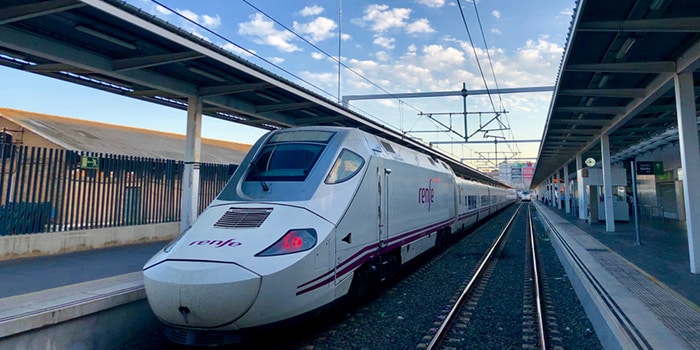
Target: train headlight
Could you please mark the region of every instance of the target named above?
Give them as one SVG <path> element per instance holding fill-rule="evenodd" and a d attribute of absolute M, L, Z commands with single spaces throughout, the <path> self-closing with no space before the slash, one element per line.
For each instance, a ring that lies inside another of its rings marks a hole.
<path fill-rule="evenodd" d="M 285 235 L 272 245 L 256 255 L 257 256 L 274 256 L 300 252 L 308 250 L 314 247 L 317 241 L 316 231 L 313 229 L 294 229 L 288 231 Z"/>

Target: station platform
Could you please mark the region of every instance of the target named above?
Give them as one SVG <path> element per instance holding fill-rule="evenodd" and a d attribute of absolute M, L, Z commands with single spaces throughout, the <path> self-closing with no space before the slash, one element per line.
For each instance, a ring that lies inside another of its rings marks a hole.
<path fill-rule="evenodd" d="M 537 201 L 533 201 L 540 220 L 550 233 L 551 241 L 592 323 L 601 342 L 606 349 L 700 349 L 700 275 L 690 273 L 687 241 L 684 231 L 674 230 L 661 231 L 647 227 L 641 229 L 641 245 L 637 245 L 634 223 L 615 222 L 615 232 L 606 232 L 605 223 L 588 223 L 570 214 Z"/>
<path fill-rule="evenodd" d="M 4 281 L 0 290 L 0 299 L 8 297 L 36 292 L 109 277 L 140 271 L 145 263 L 167 243 L 167 241 L 161 241 L 142 244 L 135 244 L 62 254 L 0 261 L 0 280 Z"/>
<path fill-rule="evenodd" d="M 135 325 L 141 331 L 154 330 L 159 326 L 146 301 L 141 269 L 148 259 L 161 249 L 168 241 L 159 241 L 54 255 L 0 261 L 0 317 L 0 349 L 69 348 L 111 348 L 136 336 Z M 87 326 L 92 332 L 84 332 Z"/>

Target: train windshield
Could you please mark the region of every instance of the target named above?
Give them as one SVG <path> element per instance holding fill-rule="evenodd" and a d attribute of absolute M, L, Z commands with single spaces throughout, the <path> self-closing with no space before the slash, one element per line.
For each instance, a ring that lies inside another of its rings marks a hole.
<path fill-rule="evenodd" d="M 259 181 L 263 182 L 284 181 L 304 181 L 315 164 L 323 150 L 335 133 L 327 131 L 306 130 L 302 131 L 282 132 L 274 134 L 263 147 L 259 154 L 252 162 L 246 181 Z"/>

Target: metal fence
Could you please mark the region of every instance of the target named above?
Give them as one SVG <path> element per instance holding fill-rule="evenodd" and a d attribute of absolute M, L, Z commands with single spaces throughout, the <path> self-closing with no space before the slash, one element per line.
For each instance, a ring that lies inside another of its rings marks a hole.
<path fill-rule="evenodd" d="M 34 147 L 0 144 L 0 235 L 62 231 L 180 221 L 181 213 L 182 180 L 184 166 L 182 161 L 71 151 Z M 223 187 L 236 166 L 204 163 L 200 168 L 199 212 L 203 211 Z"/>

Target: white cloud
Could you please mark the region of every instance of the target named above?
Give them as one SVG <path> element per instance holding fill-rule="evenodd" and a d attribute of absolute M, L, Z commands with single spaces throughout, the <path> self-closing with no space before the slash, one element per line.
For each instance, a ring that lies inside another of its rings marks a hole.
<path fill-rule="evenodd" d="M 183 10 L 178 9 L 177 12 L 186 18 L 194 22 L 210 29 L 215 29 L 221 25 L 221 19 L 219 15 L 213 17 L 208 15 L 199 15 L 192 11 L 187 9 Z"/>
<path fill-rule="evenodd" d="M 334 30 L 337 28 L 336 22 L 326 17 L 319 17 L 308 23 L 303 23 L 293 22 L 293 28 L 295 32 L 306 37 L 310 41 L 316 43 L 335 36 Z"/>
<path fill-rule="evenodd" d="M 450 91 L 460 90 L 463 81 L 469 90 L 480 90 L 485 88 L 483 80 L 476 65 L 475 54 L 479 57 L 489 89 L 496 87 L 490 68 L 486 51 L 482 48 L 473 49 L 468 42 L 445 36 L 440 41 L 428 46 L 421 41 L 402 43 L 398 35 L 380 33 L 373 38 L 375 44 L 401 48 L 401 53 L 394 56 L 395 51 L 383 48 L 368 54 L 370 59 L 347 58 L 348 65 L 374 83 L 391 92 Z M 524 42 L 516 49 L 506 50 L 492 45 L 489 51 L 498 84 L 502 88 L 538 86 L 549 86 L 554 85 L 563 50 L 561 46 L 546 36 Z M 353 101 L 352 106 L 367 113 L 372 118 L 376 118 L 386 125 L 399 126 L 404 130 L 429 130 L 436 127 L 422 117 L 417 116 L 417 111 L 430 112 L 461 111 L 461 98 L 453 98 L 404 100 L 401 104 L 394 100 L 362 101 Z M 531 131 L 537 127 L 532 119 L 546 117 L 551 92 L 534 94 L 507 94 L 494 99 L 495 108 L 500 109 L 501 97 L 509 113 L 511 129 L 516 138 L 530 138 L 542 130 Z M 344 70 L 342 82 L 342 95 L 380 93 L 385 93 L 371 83 Z M 337 75 L 330 71 L 326 74 L 306 74 L 305 78 L 330 92 L 337 89 Z M 492 107 L 487 95 L 472 95 L 468 104 L 471 111 L 490 111 Z M 473 132 L 478 125 L 471 125 L 469 130 Z M 421 136 L 428 140 L 435 140 L 435 137 Z M 365 22 L 367 29 L 374 22 Z M 404 23 L 410 23 L 411 19 L 406 19 Z"/>
<path fill-rule="evenodd" d="M 445 1 L 443 0 L 417 0 L 418 3 L 432 8 L 439 8 L 444 6 L 445 5 Z"/>
<path fill-rule="evenodd" d="M 332 72 L 324 73 L 320 73 L 305 71 L 299 72 L 299 76 L 306 80 L 310 81 L 315 82 L 319 85 L 325 86 L 333 89 L 337 88 L 337 74 Z"/>
<path fill-rule="evenodd" d="M 574 8 L 568 8 L 561 11 L 560 14 L 565 16 L 572 17 L 574 12 L 573 9 Z"/>
<path fill-rule="evenodd" d="M 406 26 L 406 21 L 410 16 L 412 10 L 407 8 L 399 8 L 389 9 L 389 5 L 380 5 L 374 4 L 369 6 L 364 10 L 364 15 L 361 20 L 353 21 L 356 23 L 362 25 L 369 25 L 372 31 L 381 33 L 392 28 L 402 28 Z"/>
<path fill-rule="evenodd" d="M 492 12 L 492 16 L 496 18 L 496 19 L 500 19 L 501 18 L 501 14 L 499 10 L 493 10 Z"/>
<path fill-rule="evenodd" d="M 272 63 L 276 64 L 280 64 L 284 62 L 285 60 L 284 58 L 278 57 L 268 57 L 270 58 L 266 59 Z"/>
<path fill-rule="evenodd" d="M 164 7 L 160 5 L 156 5 L 155 7 L 155 11 L 160 14 L 163 15 L 171 15 L 172 13 L 171 11 Z"/>
<path fill-rule="evenodd" d="M 413 22 L 406 27 L 406 32 L 410 34 L 421 33 L 431 33 L 435 31 L 430 25 L 429 21 L 426 19 L 420 19 L 418 20 Z"/>
<path fill-rule="evenodd" d="M 502 31 L 496 28 L 492 28 L 491 31 L 491 33 L 499 35 L 502 35 Z"/>
<path fill-rule="evenodd" d="M 290 52 L 301 51 L 303 50 L 291 42 L 295 38 L 294 34 L 286 30 L 276 30 L 273 22 L 264 18 L 262 14 L 257 13 L 250 16 L 250 21 L 241 23 L 239 25 L 238 33 L 244 36 L 248 36 L 257 44 L 272 46 L 283 52 Z"/>
<path fill-rule="evenodd" d="M 424 56 L 423 61 L 425 66 L 435 70 L 439 70 L 446 67 L 452 67 L 452 69 L 458 69 L 463 66 L 465 59 L 463 52 L 452 47 L 444 47 L 441 45 L 428 45 L 422 49 Z"/>
<path fill-rule="evenodd" d="M 324 8 L 320 6 L 316 5 L 312 6 L 307 6 L 302 9 L 299 13 L 300 15 L 305 17 L 310 16 L 316 16 L 320 14 L 324 11 Z"/>
<path fill-rule="evenodd" d="M 326 56 L 321 53 L 317 52 L 312 52 L 311 55 L 312 58 L 316 60 L 320 60 L 325 58 Z"/>
<path fill-rule="evenodd" d="M 249 57 L 254 56 L 252 55 L 256 53 L 254 50 L 248 49 L 248 51 L 245 50 L 231 43 L 227 43 L 222 46 L 225 50 L 226 50 L 239 56 Z"/>
<path fill-rule="evenodd" d="M 394 45 L 395 39 L 393 38 L 389 38 L 380 36 L 376 36 L 373 42 L 373 43 L 387 49 L 392 49 L 396 46 Z"/>
<path fill-rule="evenodd" d="M 391 56 L 385 51 L 379 51 L 375 53 L 375 57 L 381 62 L 389 62 L 391 58 Z"/>

